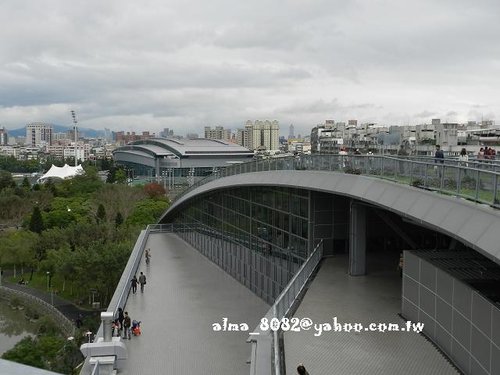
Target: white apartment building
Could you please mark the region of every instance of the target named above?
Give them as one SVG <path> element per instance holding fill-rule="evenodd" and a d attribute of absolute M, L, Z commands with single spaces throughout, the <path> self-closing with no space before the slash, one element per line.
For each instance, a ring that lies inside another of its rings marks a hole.
<path fill-rule="evenodd" d="M 89 144 L 85 144 L 78 142 L 75 147 L 74 143 L 65 147 L 63 151 L 63 155 L 64 159 L 69 158 L 74 158 L 76 152 L 76 160 L 82 162 L 89 159 L 89 158 L 91 147 Z"/>
<path fill-rule="evenodd" d="M 229 141 L 231 138 L 231 133 L 230 129 L 223 129 L 225 128 L 221 126 L 217 126 L 214 128 L 212 128 L 208 126 L 207 125 L 204 129 L 204 138 L 208 139 L 223 140 Z"/>
<path fill-rule="evenodd" d="M 250 121 L 246 122 L 244 131 L 246 134 L 247 144 L 243 143 L 241 145 L 250 149 L 253 150 L 264 148 L 269 151 L 274 151 L 279 150 L 280 146 L 279 141 L 279 124 L 277 120 L 269 121 L 270 120 L 260 121 L 258 120 L 254 122 Z M 238 142 L 241 138 L 245 138 L 238 134 Z"/>

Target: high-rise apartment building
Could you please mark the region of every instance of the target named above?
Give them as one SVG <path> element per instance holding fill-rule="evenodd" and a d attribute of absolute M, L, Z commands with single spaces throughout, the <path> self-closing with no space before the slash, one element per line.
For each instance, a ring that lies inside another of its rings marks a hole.
<path fill-rule="evenodd" d="M 0 145 L 7 145 L 8 143 L 8 133 L 6 129 L 2 126 L 1 128 L 0 126 Z"/>
<path fill-rule="evenodd" d="M 164 130 L 160 132 L 160 137 L 166 138 L 175 136 L 174 135 L 174 131 L 168 128 L 164 128 Z"/>
<path fill-rule="evenodd" d="M 212 128 L 208 126 L 207 125 L 204 129 L 204 138 L 208 139 L 223 140 L 229 141 L 231 137 L 231 131 L 228 129 L 223 129 L 225 128 L 221 126 L 217 126 L 214 128 Z"/>
<path fill-rule="evenodd" d="M 245 135 L 238 133 L 238 141 L 243 140 L 247 141 L 239 144 L 252 150 L 262 149 L 263 148 L 267 150 L 279 150 L 279 124 L 277 120 L 269 121 L 270 120 L 260 121 L 258 120 L 254 122 L 250 121 L 246 122 L 244 131 Z"/>
<path fill-rule="evenodd" d="M 35 122 L 27 125 L 26 128 L 26 141 L 25 139 L 26 146 L 36 147 L 45 146 L 49 146 L 52 144 L 52 140 L 53 128 L 51 124 L 39 122 Z"/>

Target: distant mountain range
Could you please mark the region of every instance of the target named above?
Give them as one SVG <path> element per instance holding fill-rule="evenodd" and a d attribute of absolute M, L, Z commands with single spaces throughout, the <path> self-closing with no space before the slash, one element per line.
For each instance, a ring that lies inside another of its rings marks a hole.
<path fill-rule="evenodd" d="M 105 133 L 103 130 L 98 130 L 86 128 L 78 127 L 78 131 L 82 137 L 91 138 L 103 137 Z M 12 130 L 7 129 L 9 137 L 17 137 L 26 135 L 26 127 Z M 70 126 L 57 125 L 53 124 L 53 133 L 63 133 L 74 129 Z"/>

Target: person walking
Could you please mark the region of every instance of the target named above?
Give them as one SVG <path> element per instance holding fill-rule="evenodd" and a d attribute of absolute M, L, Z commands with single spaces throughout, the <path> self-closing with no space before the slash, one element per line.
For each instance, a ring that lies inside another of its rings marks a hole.
<path fill-rule="evenodd" d="M 146 264 L 149 264 L 150 263 L 151 253 L 149 248 L 145 250 L 145 258 Z"/>
<path fill-rule="evenodd" d="M 139 278 L 140 288 L 141 286 L 141 292 L 145 291 L 144 290 L 144 286 L 146 283 L 146 276 L 142 273 L 144 272 L 141 272 Z"/>
<path fill-rule="evenodd" d="M 126 339 L 128 338 L 130 341 L 131 337 L 131 319 L 128 314 L 128 312 L 125 312 L 124 314 L 123 329 L 124 333 L 123 334 L 123 338 Z"/>
<path fill-rule="evenodd" d="M 458 158 L 460 167 L 461 166 L 468 167 L 468 163 L 469 159 L 467 152 L 465 148 L 462 148 L 462 149 Z"/>
<path fill-rule="evenodd" d="M 309 374 L 305 368 L 303 364 L 299 364 L 297 368 L 297 374 L 300 375 L 309 375 Z"/>
<path fill-rule="evenodd" d="M 442 164 L 444 164 L 444 154 L 440 147 L 440 145 L 436 145 L 436 149 L 434 159 L 435 159 L 435 163 L 439 163 L 442 165 L 436 165 L 435 167 L 438 171 L 438 175 L 441 179 L 442 172 L 442 168 L 443 168 Z"/>
<path fill-rule="evenodd" d="M 134 275 L 131 281 L 132 293 L 134 294 L 136 293 L 138 281 L 135 275 Z"/>
<path fill-rule="evenodd" d="M 122 308 L 120 306 L 118 309 L 118 317 L 117 319 L 119 323 L 119 327 L 120 335 L 123 329 L 124 319 L 124 313 Z"/>

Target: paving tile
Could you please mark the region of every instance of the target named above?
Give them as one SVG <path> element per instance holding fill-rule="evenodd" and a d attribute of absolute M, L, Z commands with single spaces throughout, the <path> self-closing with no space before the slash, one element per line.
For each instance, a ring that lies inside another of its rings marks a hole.
<path fill-rule="evenodd" d="M 125 368 L 118 373 L 131 375 L 184 374 L 224 374 L 231 375 L 240 374 L 249 375 L 249 365 L 245 363 L 250 358 L 251 345 L 246 342 L 249 332 L 213 332 L 212 323 L 222 322 L 223 317 L 228 317 L 230 321 L 237 323 L 248 323 L 251 332 L 268 310 L 268 305 L 177 236 L 165 233 L 150 234 L 147 245 L 152 251 L 151 265 L 142 264 L 139 270 L 145 273 L 147 280 L 144 293 L 138 292 L 134 295 L 130 295 L 125 308 L 133 319 L 141 321 L 142 335 L 126 341 L 129 357 Z"/>
<path fill-rule="evenodd" d="M 324 332 L 318 337 L 312 331 L 290 332 L 285 334 L 285 353 L 287 373 L 293 374 L 298 363 L 303 363 L 311 374 L 437 374 L 457 374 L 457 372 L 427 339 L 417 333 L 399 332 L 364 332 L 354 333 Z M 347 274 L 347 257 L 326 258 L 319 272 L 306 294 L 294 316 L 301 318 L 310 317 L 314 322 L 331 321 L 334 316 L 340 322 L 358 322 L 367 323 L 372 322 L 405 324 L 403 320 L 397 315 L 401 309 L 400 288 L 394 287 L 401 284 L 401 279 L 390 275 L 360 276 L 352 277 Z"/>

